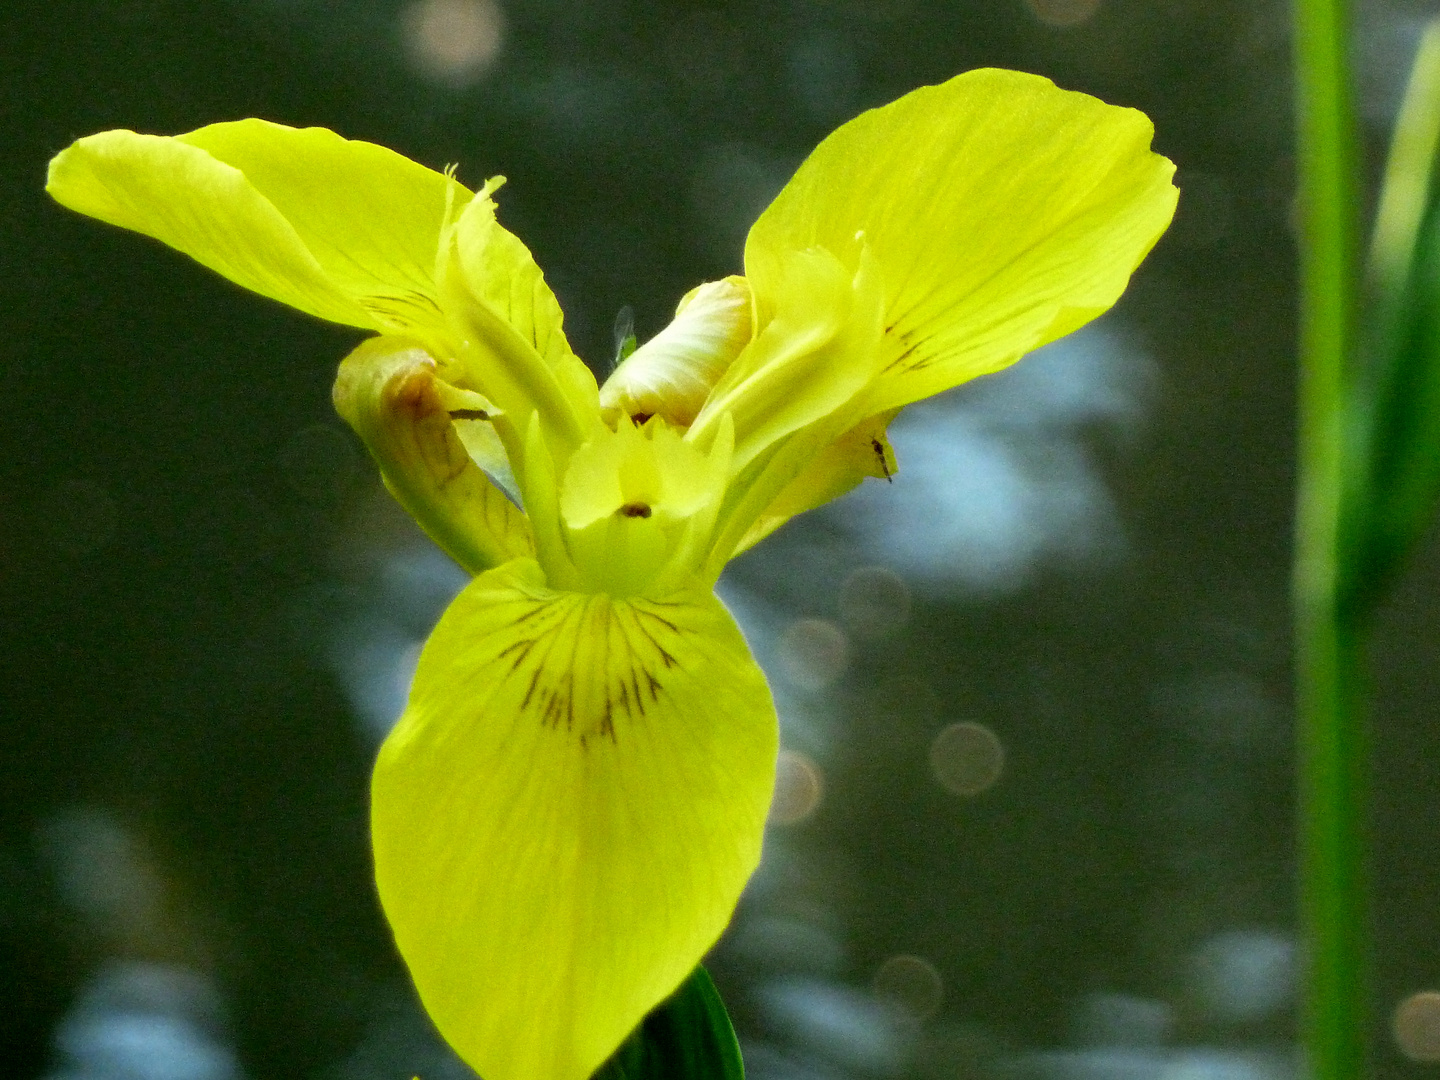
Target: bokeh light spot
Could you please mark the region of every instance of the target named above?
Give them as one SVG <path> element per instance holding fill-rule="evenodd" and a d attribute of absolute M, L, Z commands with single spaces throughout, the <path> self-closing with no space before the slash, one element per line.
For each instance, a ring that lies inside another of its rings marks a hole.
<path fill-rule="evenodd" d="M 934 1015 L 943 999 L 943 980 L 935 967 L 928 961 L 918 956 L 903 954 L 889 957 L 879 966 L 872 980 L 872 988 L 879 997 L 894 1004 L 910 1017 L 922 1021 Z"/>
<path fill-rule="evenodd" d="M 792 825 L 801 823 L 813 815 L 822 801 L 824 788 L 823 774 L 819 766 L 807 755 L 788 749 L 781 749 L 777 759 L 776 778 L 768 822 L 777 825 Z"/>
<path fill-rule="evenodd" d="M 1049 26 L 1060 28 L 1072 27 L 1087 21 L 1095 15 L 1100 5 L 1100 0 L 1025 0 L 1026 6 L 1037 20 Z"/>
<path fill-rule="evenodd" d="M 898 633 L 908 621 L 911 607 L 910 590 L 899 576 L 884 567 L 863 567 L 851 573 L 842 584 L 839 600 L 840 615 L 846 629 L 861 641 L 882 641 Z"/>
<path fill-rule="evenodd" d="M 788 627 L 782 637 L 779 648 L 780 659 L 784 672 L 792 683 L 805 689 L 820 690 L 831 685 L 843 675 L 850 661 L 851 648 L 849 638 L 839 626 L 827 620 L 811 618 L 798 619 Z"/>
<path fill-rule="evenodd" d="M 1005 755 L 1003 744 L 993 731 L 981 724 L 970 722 L 954 723 L 941 730 L 932 743 L 929 756 L 931 768 L 938 782 L 950 792 L 969 797 L 979 795 L 997 783 L 1003 771 Z"/>
<path fill-rule="evenodd" d="M 1262 929 L 1240 929 L 1218 933 L 1200 945 L 1194 959 L 1194 972 L 1199 1000 L 1213 1016 L 1229 1022 L 1253 1023 L 1283 1007 L 1293 998 L 1296 960 L 1294 943 L 1285 935 Z"/>
<path fill-rule="evenodd" d="M 436 81 L 462 86 L 473 83 L 497 60 L 503 47 L 505 22 L 503 12 L 495 0 L 418 0 L 403 10 L 401 24 L 409 56 L 415 68 L 423 75 Z"/>
<path fill-rule="evenodd" d="M 1440 992 L 1429 990 L 1414 993 L 1402 1000 L 1396 1008 L 1392 1020 L 1392 1031 L 1396 1042 L 1402 1052 L 1412 1060 L 1424 1062 L 1440 1062 Z"/>

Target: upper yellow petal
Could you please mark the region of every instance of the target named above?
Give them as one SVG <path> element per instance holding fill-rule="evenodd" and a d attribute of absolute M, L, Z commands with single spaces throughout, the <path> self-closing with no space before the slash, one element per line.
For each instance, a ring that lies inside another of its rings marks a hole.
<path fill-rule="evenodd" d="M 453 250 L 470 296 L 496 312 L 536 353 L 547 368 L 556 369 L 574 355 L 563 332 L 563 311 L 528 248 L 521 240 L 498 223 L 491 193 L 504 179 L 493 179 L 479 198 L 457 218 Z"/>
<path fill-rule="evenodd" d="M 96 218 L 161 240 L 243 287 L 322 318 L 368 329 L 380 328 L 375 317 L 331 279 L 294 227 L 240 170 L 219 161 L 203 149 L 169 138 L 120 130 L 84 137 L 51 160 L 46 190 L 62 205 Z"/>
<path fill-rule="evenodd" d="M 762 326 L 774 300 L 762 283 L 774 279 L 786 254 L 819 246 L 846 260 L 859 233 L 875 256 L 884 284 L 884 343 L 876 358 L 875 381 L 856 407 L 856 419 L 914 401 L 1003 366 L 1089 320 L 1115 303 L 1133 271 L 1170 222 L 1176 202 L 1172 163 L 1148 149 L 1154 128 L 1143 114 L 1058 88 L 1044 77 L 984 68 L 917 91 L 855 118 L 823 141 L 751 229 L 745 256 Z"/>
<path fill-rule="evenodd" d="M 374 777 L 372 820 L 380 898 L 422 999 L 442 1034 L 486 1080 L 586 1080 L 648 1012 L 678 986 L 722 931 L 758 858 L 773 778 L 778 728 L 768 689 L 734 623 L 714 596 L 698 588 L 655 601 L 550 591 L 533 561 L 517 561 L 475 579 L 445 613 L 421 656 L 407 711 L 379 754 Z"/>
<path fill-rule="evenodd" d="M 532 415 L 539 415 L 545 433 L 563 459 L 588 436 L 590 426 L 598 421 L 598 389 L 593 374 L 571 350 L 563 332 L 562 310 L 525 244 L 498 223 L 489 194 L 500 181 L 495 180 L 465 208 L 448 237 L 441 264 L 440 294 L 449 333 L 468 386 L 494 401 L 506 416 L 501 426 L 512 454 L 512 464 L 523 468 L 523 447 Z"/>
<path fill-rule="evenodd" d="M 203 149 L 219 161 L 240 170 L 253 187 L 272 203 L 292 226 L 335 286 L 366 308 L 381 325 L 396 328 L 435 324 L 438 318 L 434 272 L 442 234 L 468 203 L 472 193 L 457 181 L 379 145 L 344 138 L 323 127 L 298 129 L 257 119 L 210 125 L 177 137 L 177 141 Z"/>

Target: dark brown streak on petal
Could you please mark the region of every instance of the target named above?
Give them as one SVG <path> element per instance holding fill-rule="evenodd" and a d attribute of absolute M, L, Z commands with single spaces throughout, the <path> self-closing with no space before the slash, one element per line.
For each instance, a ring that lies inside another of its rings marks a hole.
<path fill-rule="evenodd" d="M 525 659 L 529 654 L 530 650 L 537 644 L 538 639 L 530 638 L 516 641 L 502 649 L 497 655 L 497 659 L 501 659 L 517 651 L 519 655 L 512 664 L 511 671 L 513 672 Z"/>
<path fill-rule="evenodd" d="M 659 655 L 666 668 L 674 667 L 676 663 L 674 657 L 665 650 L 651 631 L 636 621 L 636 629 L 647 639 Z M 651 614 L 651 617 L 674 630 L 674 626 L 658 616 Z"/>
<path fill-rule="evenodd" d="M 893 482 L 893 478 L 886 459 L 884 448 L 879 439 L 872 437 L 871 444 L 880 464 L 881 469 L 885 479 L 889 482 Z"/>
<path fill-rule="evenodd" d="M 630 687 L 633 691 L 633 699 L 638 712 L 638 716 L 642 717 L 646 715 L 646 708 L 644 700 L 641 694 L 636 668 L 632 666 L 630 673 Z"/>
<path fill-rule="evenodd" d="M 637 606 L 636 611 L 637 616 L 646 616 L 656 621 L 678 636 L 682 633 L 678 625 L 663 617 L 653 612 Z"/>
<path fill-rule="evenodd" d="M 553 606 L 556 601 L 548 600 L 531 607 L 526 611 L 515 618 L 515 624 L 518 625 L 548 612 Z"/>
<path fill-rule="evenodd" d="M 576 674 L 573 661 L 569 671 L 569 691 L 564 695 L 566 719 L 566 731 L 574 731 L 574 704 L 576 692 L 575 680 Z"/>
<path fill-rule="evenodd" d="M 921 343 L 909 344 L 902 353 L 886 365 L 885 371 L 889 372 L 903 365 L 906 360 L 920 348 Z M 917 366 L 923 365 L 924 361 L 920 361 L 917 365 L 911 365 L 906 370 L 915 370 Z M 907 339 L 902 336 L 901 343 L 907 343 Z"/>
<path fill-rule="evenodd" d="M 522 710 L 528 707 L 531 701 L 541 675 L 541 670 L 538 666 L 533 672 L 529 685 L 521 705 Z"/>
<path fill-rule="evenodd" d="M 610 668 L 611 652 L 611 638 L 612 622 L 617 619 L 612 607 L 606 603 L 599 611 L 601 624 L 599 635 L 602 670 L 608 672 Z M 610 694 L 607 682 L 604 706 L 599 730 L 602 737 L 608 736 L 613 746 L 618 743 L 613 717 L 614 702 Z"/>
<path fill-rule="evenodd" d="M 448 431 L 449 417 L 440 405 L 432 373 L 422 368 L 410 371 L 388 383 L 383 390 L 382 411 L 391 413 L 403 419 L 403 430 L 408 431 L 416 450 L 436 477 L 438 488 L 446 488 L 463 473 L 470 462 L 458 444 L 452 446 L 450 440 L 441 431 Z M 436 425 L 442 416 L 446 428 L 436 430 Z"/>

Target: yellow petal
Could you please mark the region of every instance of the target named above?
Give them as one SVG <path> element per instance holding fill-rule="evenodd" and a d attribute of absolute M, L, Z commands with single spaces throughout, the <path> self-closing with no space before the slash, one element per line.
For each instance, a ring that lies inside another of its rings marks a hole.
<path fill-rule="evenodd" d="M 743 537 L 734 551 L 737 555 L 759 542 L 793 517 L 827 503 L 851 490 L 867 477 L 889 479 L 897 472 L 897 464 L 885 430 L 897 409 L 867 419 L 810 457 L 803 471 L 785 486 Z"/>
<path fill-rule="evenodd" d="M 322 318 L 359 327 L 380 328 L 370 313 L 332 281 L 290 222 L 238 170 L 219 161 L 200 148 L 168 138 L 120 130 L 100 133 L 78 141 L 51 161 L 46 189 L 62 206 L 163 241 L 243 287 Z"/>
<path fill-rule="evenodd" d="M 465 568 L 476 574 L 517 557 L 532 555 L 535 547 L 529 521 L 471 458 L 456 432 L 448 401 L 456 396 L 437 379 L 434 358 L 405 338 L 382 336 L 364 341 L 342 362 L 332 393 L 336 407 L 365 443 L 378 464 L 387 488 L 435 542 Z"/>
<path fill-rule="evenodd" d="M 778 728 L 768 689 L 735 624 L 713 595 L 699 589 L 655 601 L 553 592 L 534 563 L 520 560 L 476 578 L 443 616 L 420 658 L 408 709 L 380 752 L 374 776 L 372 822 L 380 897 L 427 1011 L 460 1055 L 487 1080 L 586 1080 L 648 1011 L 678 986 L 722 931 L 757 860 L 773 778 Z"/>
<path fill-rule="evenodd" d="M 573 354 L 563 332 L 563 312 L 525 243 L 498 223 L 490 193 L 499 184 L 497 179 L 458 219 L 455 236 L 455 252 L 471 296 L 496 312 L 537 353 L 546 367 L 554 369 Z"/>
<path fill-rule="evenodd" d="M 622 413 L 613 432 L 602 424 L 574 455 L 561 484 L 559 507 L 565 528 L 569 553 L 586 589 L 624 598 L 672 586 L 696 573 L 728 480 L 733 430 L 726 425 L 709 448 L 684 439 L 658 416 L 638 428 Z M 668 584 L 656 583 L 663 573 Z"/>
<path fill-rule="evenodd" d="M 455 341 L 459 343 L 458 358 L 472 387 L 494 401 L 506 415 L 512 444 L 520 449 L 528 432 L 531 414 L 539 412 L 547 433 L 565 453 L 582 443 L 598 413 L 598 390 L 593 375 L 571 350 L 562 330 L 562 310 L 525 244 L 498 223 L 489 193 L 498 184 L 494 180 L 461 214 L 449 239 L 440 290 Z"/>
<path fill-rule="evenodd" d="M 847 268 L 833 252 L 820 248 L 783 252 L 761 268 L 761 278 L 750 280 L 757 300 L 764 294 L 770 309 L 757 335 L 725 370 L 686 437 L 707 440 L 724 415 L 730 417 L 735 429 L 735 468 L 739 471 L 779 440 L 846 405 L 869 382 L 881 330 L 881 278 L 864 247 L 854 242 L 856 269 Z"/>
<path fill-rule="evenodd" d="M 501 411 L 480 394 L 437 379 L 436 385 L 440 402 L 449 415 L 456 434 L 474 463 L 518 504 L 520 500 L 519 492 L 507 452 L 495 426 Z"/>
<path fill-rule="evenodd" d="M 855 118 L 822 142 L 756 223 L 747 239 L 746 262 L 762 324 L 773 301 L 760 282 L 774 280 L 785 254 L 819 246 L 848 261 L 858 233 L 877 259 L 884 284 L 885 342 L 876 359 L 877 380 L 865 397 L 863 416 L 917 400 L 1003 366 L 1089 320 L 1115 303 L 1130 275 L 1170 222 L 1176 202 L 1172 163 L 1148 150 L 1154 128 L 1143 114 L 1058 88 L 1042 77 L 984 68 L 923 89 Z"/>
<path fill-rule="evenodd" d="M 369 310 L 381 325 L 397 328 L 434 324 L 438 319 L 434 273 L 442 232 L 471 199 L 470 191 L 453 179 L 376 144 L 345 139 L 324 127 L 297 129 L 256 119 L 210 125 L 177 137 L 177 141 L 205 150 L 218 161 L 238 169 L 252 185 L 291 224 L 334 285 Z"/>

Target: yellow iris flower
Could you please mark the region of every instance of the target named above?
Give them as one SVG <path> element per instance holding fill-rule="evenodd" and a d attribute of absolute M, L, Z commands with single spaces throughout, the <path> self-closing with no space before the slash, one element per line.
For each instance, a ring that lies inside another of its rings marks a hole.
<path fill-rule="evenodd" d="M 255 120 L 216 124 L 173 138 L 113 130 L 79 140 L 51 162 L 48 189 L 62 205 L 167 242 L 240 285 L 322 318 L 376 332 L 342 362 L 335 403 L 375 456 L 387 486 L 442 548 L 475 575 L 435 627 L 419 661 L 407 709 L 380 752 L 373 777 L 373 838 L 379 896 L 424 1004 L 447 1039 L 487 1080 L 584 1080 L 690 972 L 723 930 L 759 858 L 777 751 L 777 720 L 766 681 L 713 588 L 726 562 L 793 516 L 895 467 L 884 429 L 900 407 L 1006 365 L 1109 309 L 1173 216 L 1172 163 L 1151 152 L 1149 119 L 1030 75 L 990 69 L 970 72 L 859 116 L 823 141 L 748 233 L 744 275 L 702 285 L 684 297 L 670 326 L 623 361 L 601 387 L 565 339 L 560 308 L 524 244 L 496 222 L 493 179 L 479 193 L 379 146 Z"/>

